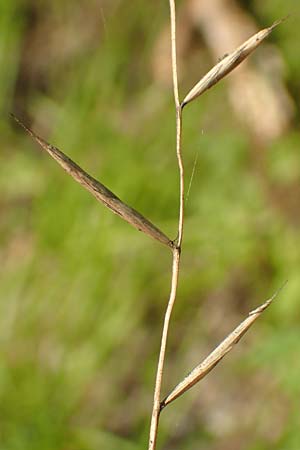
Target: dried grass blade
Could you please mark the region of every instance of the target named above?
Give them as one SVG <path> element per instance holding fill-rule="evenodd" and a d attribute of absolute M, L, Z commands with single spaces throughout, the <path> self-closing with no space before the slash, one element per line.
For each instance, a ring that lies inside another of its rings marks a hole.
<path fill-rule="evenodd" d="M 202 94 L 209 89 L 223 78 L 235 68 L 251 53 L 262 43 L 264 39 L 268 37 L 275 27 L 282 23 L 286 18 L 274 22 L 271 26 L 260 31 L 251 37 L 235 50 L 233 52 L 226 56 L 207 73 L 189 92 L 184 99 L 181 105 L 183 107 Z"/>
<path fill-rule="evenodd" d="M 249 313 L 247 318 L 216 347 L 216 349 L 211 352 L 207 358 L 190 372 L 167 396 L 161 403 L 161 410 L 176 399 L 202 379 L 220 362 L 227 353 L 231 351 L 235 344 L 237 344 L 241 338 L 266 309 L 267 309 L 283 287 L 283 285 L 272 297 L 259 307 Z"/>
<path fill-rule="evenodd" d="M 20 120 L 12 114 L 11 115 L 13 118 L 19 125 L 23 127 L 28 134 L 45 150 L 46 150 L 51 157 L 56 160 L 59 165 L 76 181 L 93 195 L 98 201 L 102 203 L 114 213 L 122 218 L 132 226 L 171 248 L 173 248 L 174 244 L 167 236 L 140 213 L 120 200 L 117 196 L 102 184 L 91 176 L 61 151 L 47 142 L 37 135 Z"/>

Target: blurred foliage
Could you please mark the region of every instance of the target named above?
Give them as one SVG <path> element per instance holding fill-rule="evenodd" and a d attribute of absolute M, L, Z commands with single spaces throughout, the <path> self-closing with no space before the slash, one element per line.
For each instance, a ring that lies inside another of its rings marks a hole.
<path fill-rule="evenodd" d="M 172 90 L 153 83 L 150 63 L 157 33 L 168 21 L 168 2 L 137 0 L 82 1 L 60 0 L 2 0 L 0 4 L 0 144 L 0 215 L 1 300 L 0 305 L 0 450 L 110 449 L 135 450 L 146 448 L 154 378 L 162 321 L 170 280 L 170 256 L 166 250 L 107 211 L 70 179 L 18 129 L 6 118 L 12 109 L 39 132 L 171 236 L 175 238 L 178 202 L 178 177 L 174 150 L 175 132 Z M 298 124 L 268 148 L 265 181 L 259 177 L 249 154 L 254 142 L 232 113 L 226 96 L 226 82 L 186 109 L 184 120 L 184 153 L 188 184 L 197 158 L 188 200 L 181 284 L 171 327 L 164 392 L 170 388 L 226 335 L 250 309 L 264 300 L 288 278 L 289 282 L 278 300 L 232 354 L 207 380 L 173 404 L 161 420 L 160 449 L 193 449 L 298 450 L 300 439 L 298 406 L 300 389 L 299 329 L 300 257 L 299 209 L 293 208 L 288 212 L 271 200 L 263 186 L 288 186 L 287 196 L 278 200 L 280 206 L 298 193 L 292 186 L 299 183 L 300 143 Z M 279 48 L 286 64 L 286 83 L 295 100 L 299 104 L 300 50 L 298 15 L 277 29 L 271 39 Z M 241 2 L 260 24 L 265 25 L 293 10 L 294 0 L 253 1 Z M 188 87 L 192 82 L 187 73 L 181 83 Z"/>

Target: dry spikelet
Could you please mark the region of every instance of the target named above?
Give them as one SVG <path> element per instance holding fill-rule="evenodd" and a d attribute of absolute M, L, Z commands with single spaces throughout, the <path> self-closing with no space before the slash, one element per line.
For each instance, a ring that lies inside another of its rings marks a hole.
<path fill-rule="evenodd" d="M 135 228 L 150 236 L 156 240 L 172 249 L 174 245 L 173 241 L 165 235 L 162 231 L 136 210 L 124 202 L 105 186 L 86 172 L 59 149 L 48 143 L 29 128 L 19 119 L 11 113 L 11 116 L 55 161 L 76 181 L 94 196 L 98 201 L 102 203 L 114 213 L 129 223 Z"/>
<path fill-rule="evenodd" d="M 209 355 L 204 361 L 194 368 L 167 396 L 161 403 L 161 409 L 162 409 L 172 402 L 192 387 L 207 375 L 223 358 L 223 357 L 233 349 L 234 345 L 238 343 L 241 338 L 253 324 L 268 307 L 287 283 L 287 281 L 276 291 L 270 299 L 254 310 L 249 313 L 246 319 L 237 326 Z"/>
<path fill-rule="evenodd" d="M 206 74 L 188 93 L 181 104 L 182 108 L 217 83 L 241 63 L 248 55 L 254 51 L 273 30 L 277 26 L 285 20 L 286 18 L 274 22 L 271 26 L 260 31 L 251 37 L 235 50 L 231 54 L 227 55 Z"/>

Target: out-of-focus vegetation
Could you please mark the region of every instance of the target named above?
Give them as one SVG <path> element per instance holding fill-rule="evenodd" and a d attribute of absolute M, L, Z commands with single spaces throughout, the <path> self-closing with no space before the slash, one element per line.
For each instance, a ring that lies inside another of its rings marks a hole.
<path fill-rule="evenodd" d="M 170 282 L 170 252 L 114 216 L 71 180 L 7 118 L 12 110 L 44 137 L 55 144 L 127 202 L 138 209 L 171 236 L 175 238 L 178 202 L 178 179 L 174 146 L 174 108 L 171 88 L 154 82 L 151 63 L 158 34 L 168 23 L 168 2 L 139 0 L 77 0 L 2 0 L 0 4 L 0 166 L 0 265 L 1 298 L 0 307 L 0 450 L 88 450 L 105 449 L 136 450 L 146 448 L 155 371 L 163 316 Z M 299 224 L 300 138 L 298 129 L 300 62 L 299 15 L 295 14 L 272 34 L 271 41 L 280 49 L 285 66 L 285 82 L 296 106 L 295 118 L 288 131 L 266 147 L 266 169 L 262 178 L 252 156 L 256 146 L 247 129 L 241 126 L 227 99 L 226 81 L 184 111 L 184 153 L 188 186 L 196 157 L 195 173 L 186 206 L 186 226 L 180 289 L 170 332 L 164 392 L 174 385 L 222 339 L 250 309 L 262 302 L 288 278 L 289 282 L 280 297 L 226 360 L 207 379 L 169 407 L 162 416 L 159 440 L 161 449 L 190 449 L 299 450 L 300 437 L 299 418 L 300 334 L 300 237 Z M 293 10 L 293 0 L 259 1 L 240 2 L 262 27 Z M 182 95 L 212 63 L 208 52 L 195 49 L 193 73 L 185 72 L 181 81 Z M 200 35 L 195 40 L 203 47 Z"/>

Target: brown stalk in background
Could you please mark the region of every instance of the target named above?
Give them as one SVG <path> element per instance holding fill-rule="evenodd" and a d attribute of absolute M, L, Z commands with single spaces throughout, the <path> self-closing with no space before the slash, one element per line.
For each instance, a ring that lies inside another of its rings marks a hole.
<path fill-rule="evenodd" d="M 13 115 L 12 116 L 46 152 L 62 166 L 64 170 L 95 197 L 99 201 L 134 227 L 172 249 L 172 272 L 170 294 L 164 318 L 155 384 L 148 450 L 155 450 L 156 446 L 160 413 L 164 408 L 206 376 L 234 346 L 271 303 L 278 293 L 276 293 L 262 305 L 250 313 L 246 319 L 231 333 L 227 336 L 209 356 L 188 375 L 161 401 L 161 392 L 168 333 L 171 315 L 176 298 L 179 275 L 180 259 L 183 238 L 184 222 L 184 169 L 181 149 L 182 127 L 182 113 L 183 107 L 199 96 L 226 76 L 256 49 L 271 32 L 282 20 L 274 23 L 271 27 L 261 30 L 224 58 L 209 71 L 189 92 L 181 104 L 179 98 L 176 47 L 176 21 L 175 0 L 169 0 L 171 29 L 171 44 L 173 84 L 176 113 L 176 151 L 179 174 L 179 210 L 177 238 L 174 242 L 139 212 L 126 204 L 102 184 L 91 176 L 61 151 L 48 143 L 36 134 Z"/>

